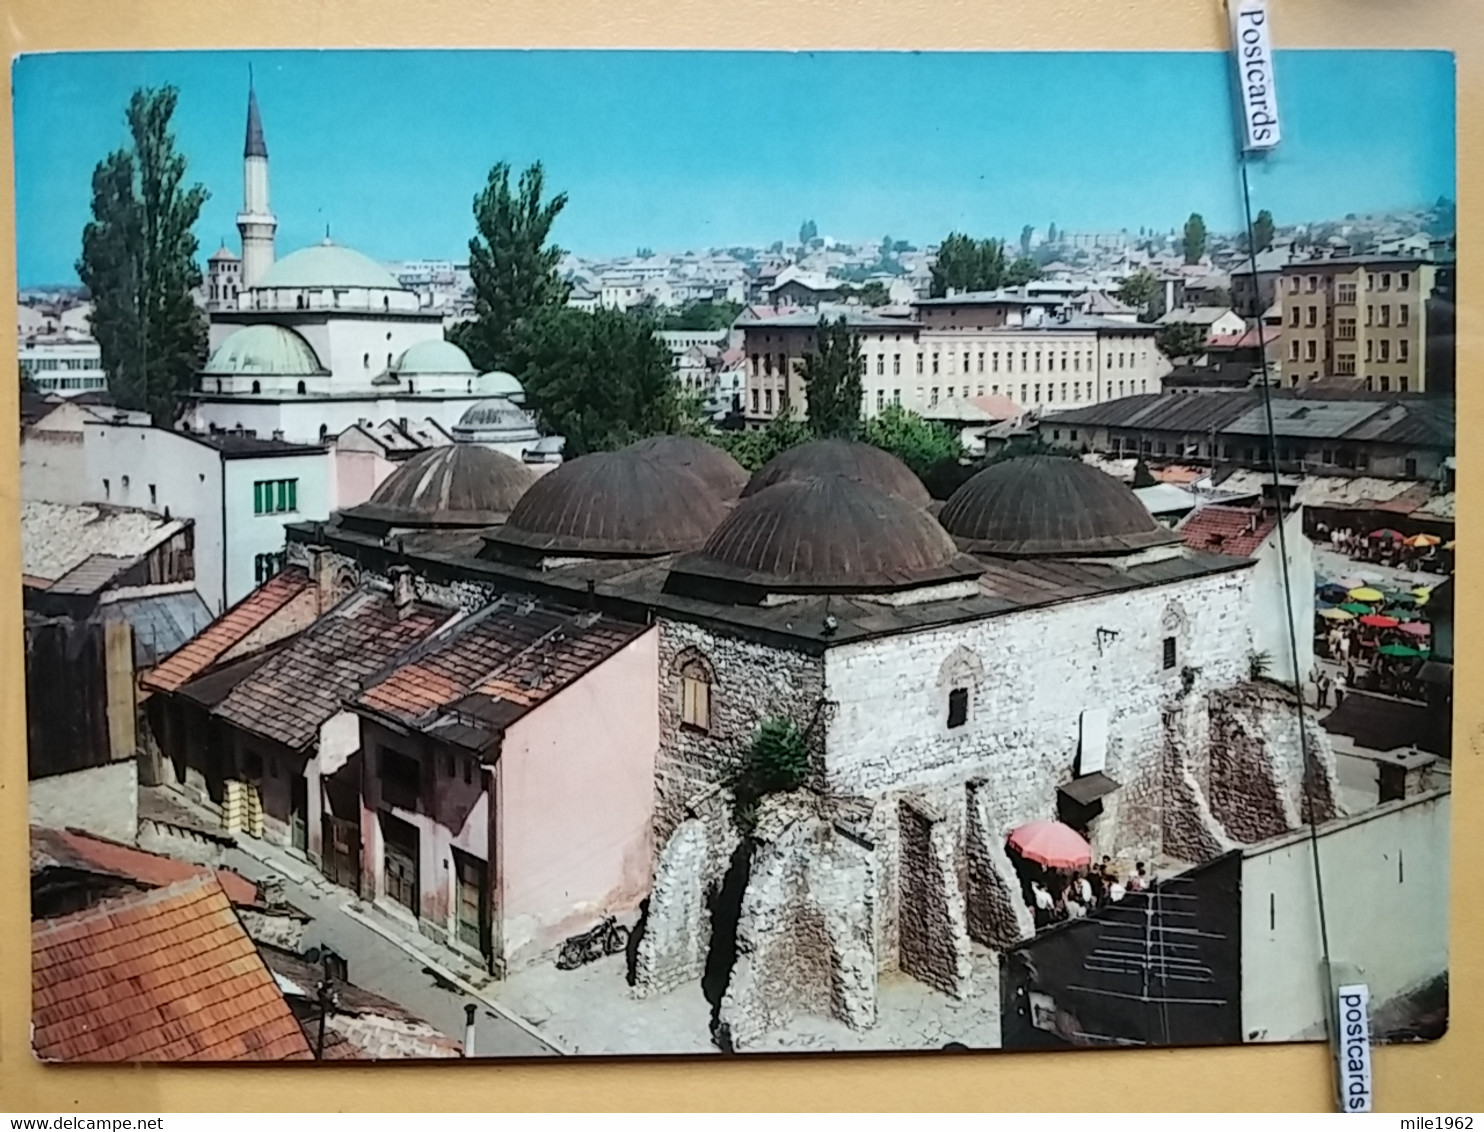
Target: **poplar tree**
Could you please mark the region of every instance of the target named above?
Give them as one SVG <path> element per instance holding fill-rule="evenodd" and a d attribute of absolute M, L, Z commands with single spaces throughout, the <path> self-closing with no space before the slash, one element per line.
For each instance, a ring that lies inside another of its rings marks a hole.
<path fill-rule="evenodd" d="M 179 394 L 189 391 L 206 354 L 207 324 L 191 293 L 202 283 L 193 228 L 209 195 L 200 183 L 185 187 L 186 160 L 176 149 L 170 123 L 179 96 L 176 88 L 136 88 L 125 113 L 132 144 L 109 155 L 96 165 L 92 179 L 92 219 L 84 226 L 81 258 L 75 266 L 92 302 L 91 330 L 99 345 L 110 389 L 120 407 L 148 411 L 157 425 L 170 426 L 177 416 Z"/>
<path fill-rule="evenodd" d="M 864 363 L 859 349 L 859 337 L 851 332 L 847 320 L 843 317 L 832 323 L 822 318 L 817 330 L 816 350 L 804 356 L 801 373 L 808 405 L 807 418 L 810 431 L 816 438 L 857 439 L 861 428 L 861 409 L 863 396 L 862 373 Z"/>

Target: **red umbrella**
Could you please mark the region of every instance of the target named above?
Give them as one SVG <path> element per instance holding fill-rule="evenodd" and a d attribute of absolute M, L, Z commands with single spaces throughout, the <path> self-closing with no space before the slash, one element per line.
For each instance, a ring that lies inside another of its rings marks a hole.
<path fill-rule="evenodd" d="M 1386 528 L 1382 528 L 1370 533 L 1369 538 L 1378 540 L 1397 541 L 1401 541 L 1406 538 L 1402 533 L 1394 529 Z"/>
<path fill-rule="evenodd" d="M 1378 614 L 1367 614 L 1359 618 L 1360 624 L 1376 628 L 1394 628 L 1399 626 L 1400 622 L 1395 618 Z"/>
<path fill-rule="evenodd" d="M 1429 637 L 1431 633 L 1431 628 L 1429 624 L 1424 622 L 1410 622 L 1399 625 L 1399 631 L 1417 637 L 1422 638 Z"/>
<path fill-rule="evenodd" d="M 1091 865 L 1091 849 L 1087 841 L 1073 829 L 1058 821 L 1041 820 L 1032 822 L 1017 828 L 1009 835 L 1009 845 L 1023 857 L 1049 868 L 1072 869 Z"/>

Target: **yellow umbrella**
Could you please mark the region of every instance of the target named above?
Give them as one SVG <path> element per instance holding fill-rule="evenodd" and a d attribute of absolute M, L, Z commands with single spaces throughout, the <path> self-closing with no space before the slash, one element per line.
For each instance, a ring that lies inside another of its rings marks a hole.
<path fill-rule="evenodd" d="M 1425 598 L 1430 595 L 1432 587 L 1428 586 L 1417 586 L 1410 591 L 1413 596 L 1420 598 Z"/>
<path fill-rule="evenodd" d="M 1443 540 L 1437 536 L 1429 534 L 1421 533 L 1410 537 L 1404 540 L 1403 545 L 1412 548 L 1419 548 L 1439 545 Z"/>
<path fill-rule="evenodd" d="M 1353 619 L 1355 615 L 1337 607 L 1319 611 L 1319 616 L 1327 620 L 1336 621 L 1345 621 Z"/>
<path fill-rule="evenodd" d="M 1384 601 L 1384 594 L 1378 590 L 1367 586 L 1349 591 L 1348 596 L 1351 600 L 1368 603 Z"/>

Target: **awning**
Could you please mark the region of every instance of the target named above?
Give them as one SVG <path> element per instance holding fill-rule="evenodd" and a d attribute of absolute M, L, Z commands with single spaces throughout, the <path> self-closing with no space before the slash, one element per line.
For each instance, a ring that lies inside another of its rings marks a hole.
<path fill-rule="evenodd" d="M 1095 772 L 1080 777 L 1060 787 L 1060 792 L 1078 804 L 1087 806 L 1119 788 L 1121 784 L 1102 772 Z"/>

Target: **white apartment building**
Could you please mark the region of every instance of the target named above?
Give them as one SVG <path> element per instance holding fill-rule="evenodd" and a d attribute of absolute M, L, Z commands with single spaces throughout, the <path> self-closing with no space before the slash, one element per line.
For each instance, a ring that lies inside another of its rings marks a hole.
<path fill-rule="evenodd" d="M 749 421 L 759 425 L 775 418 L 787 404 L 808 413 L 801 372 L 804 356 L 814 350 L 819 319 L 845 317 L 859 339 L 863 370 L 863 415 L 871 417 L 895 403 L 920 413 L 949 398 L 1008 397 L 1020 410 L 1055 411 L 1160 390 L 1160 378 L 1173 367 L 1155 344 L 1153 325 L 1104 318 L 1042 314 L 1041 302 L 998 296 L 966 295 L 916 303 L 912 317 L 894 317 L 854 308 L 787 314 L 743 323 L 748 385 L 743 409 Z"/>
<path fill-rule="evenodd" d="M 22 377 L 30 380 L 38 392 L 68 397 L 107 390 L 107 376 L 102 366 L 100 347 L 95 340 L 70 334 L 59 334 L 24 338 L 19 347 L 19 364 Z"/>

